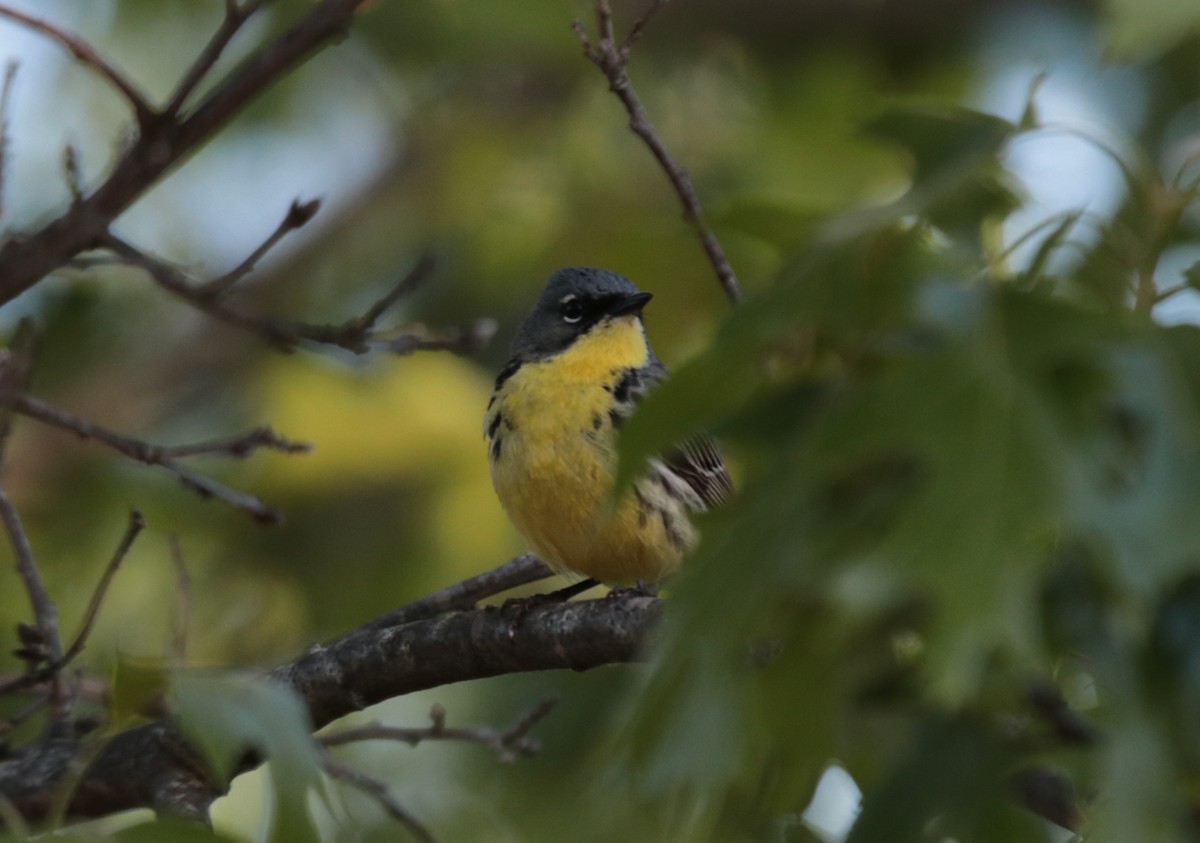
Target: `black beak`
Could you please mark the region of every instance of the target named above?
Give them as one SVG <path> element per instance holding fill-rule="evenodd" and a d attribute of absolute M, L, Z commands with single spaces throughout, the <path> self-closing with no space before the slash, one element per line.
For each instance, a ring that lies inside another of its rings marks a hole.
<path fill-rule="evenodd" d="M 632 314 L 639 314 L 644 307 L 653 297 L 651 293 L 645 292 L 640 292 L 632 294 L 621 296 L 612 300 L 605 309 L 607 315 L 614 317 Z"/>

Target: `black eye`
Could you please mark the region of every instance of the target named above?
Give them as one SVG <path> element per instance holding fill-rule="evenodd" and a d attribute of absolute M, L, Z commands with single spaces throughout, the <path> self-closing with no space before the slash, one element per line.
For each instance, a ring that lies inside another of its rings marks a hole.
<path fill-rule="evenodd" d="M 577 299 L 571 299 L 563 303 L 561 310 L 563 320 L 569 323 L 575 323 L 579 322 L 583 314 L 583 306 Z"/>

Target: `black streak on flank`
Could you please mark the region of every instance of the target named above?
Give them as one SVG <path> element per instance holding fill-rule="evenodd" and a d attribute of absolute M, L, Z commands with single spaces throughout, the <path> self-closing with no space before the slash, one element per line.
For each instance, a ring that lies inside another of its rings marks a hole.
<path fill-rule="evenodd" d="M 683 537 L 676 528 L 674 520 L 665 508 L 659 510 L 664 531 L 671 545 L 677 549 L 682 550 L 684 545 Z"/>
<path fill-rule="evenodd" d="M 634 369 L 628 369 L 624 374 L 613 390 L 614 398 L 618 403 L 625 403 L 629 401 L 631 392 L 641 379 L 638 370 Z"/>
<path fill-rule="evenodd" d="M 598 414 L 594 414 L 592 418 L 592 426 L 593 430 L 598 431 L 602 428 L 603 424 L 603 420 L 602 416 Z M 611 410 L 610 413 L 611 416 Z"/>
<path fill-rule="evenodd" d="M 522 361 L 518 360 L 512 360 L 507 363 L 498 374 L 495 382 L 494 389 L 498 391 L 508 379 L 514 375 L 522 365 Z"/>
<path fill-rule="evenodd" d="M 654 508 L 645 498 L 639 489 L 635 489 L 635 497 L 637 502 L 638 516 L 638 527 L 644 527 L 647 525 L 650 511 Z"/>
<path fill-rule="evenodd" d="M 497 413 L 490 424 L 487 431 L 487 435 L 489 439 L 494 439 L 503 420 L 502 414 Z"/>
<path fill-rule="evenodd" d="M 502 437 L 497 436 L 492 440 L 491 447 L 491 457 L 493 461 L 498 460 L 501 454 L 502 441 Z"/>

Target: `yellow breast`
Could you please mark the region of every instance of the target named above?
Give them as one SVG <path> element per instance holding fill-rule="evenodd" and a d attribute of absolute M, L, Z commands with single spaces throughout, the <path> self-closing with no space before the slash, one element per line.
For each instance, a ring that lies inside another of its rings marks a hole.
<path fill-rule="evenodd" d="M 613 406 L 613 389 L 626 369 L 646 366 L 651 356 L 640 321 L 631 315 L 600 324 L 556 356 L 522 365 L 501 387 L 484 421 L 491 443 L 489 451 L 492 479 L 499 498 L 514 524 L 542 559 L 558 570 L 571 571 L 609 583 L 654 582 L 678 566 L 682 552 L 680 535 L 690 534 L 684 510 L 647 482 L 637 484 L 634 492 L 614 506 L 613 490 L 616 468 L 615 431 L 609 413 Z"/>

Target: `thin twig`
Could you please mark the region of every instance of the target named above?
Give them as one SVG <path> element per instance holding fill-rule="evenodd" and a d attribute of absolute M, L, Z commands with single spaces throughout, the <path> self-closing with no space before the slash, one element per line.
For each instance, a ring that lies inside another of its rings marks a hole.
<path fill-rule="evenodd" d="M 236 0 L 226 0 L 224 16 L 220 25 L 177 85 L 164 110 L 167 115 L 177 116 L 190 96 L 211 70 L 230 42 L 246 22 L 270 0 L 252 0 L 244 6 L 239 6 Z"/>
<path fill-rule="evenodd" d="M 387 784 L 375 777 L 332 758 L 326 757 L 324 761 L 325 772 L 332 778 L 352 786 L 375 799 L 387 814 L 404 826 L 414 838 L 423 843 L 438 843 L 433 835 L 392 793 Z"/>
<path fill-rule="evenodd" d="M 67 49 L 79 62 L 95 71 L 121 93 L 131 106 L 139 125 L 146 126 L 158 115 L 149 102 L 125 76 L 106 60 L 85 40 L 49 22 L 0 4 L 0 17 L 6 18 L 44 35 Z"/>
<path fill-rule="evenodd" d="M 634 22 L 627 35 L 621 42 L 619 48 L 622 55 L 627 57 L 632 47 L 640 38 L 646 26 L 656 14 L 670 0 L 653 0 L 652 4 L 648 10 Z M 611 10 L 607 14 L 611 21 Z M 608 30 L 611 36 L 611 22 Z"/>
<path fill-rule="evenodd" d="M 370 348 L 402 356 L 418 351 L 446 350 L 463 353 L 469 353 L 485 347 L 495 335 L 498 328 L 497 320 L 490 318 L 480 318 L 464 327 L 455 327 L 439 329 L 431 329 L 419 324 L 408 326 L 403 334 L 383 340 L 373 340 L 368 343 Z"/>
<path fill-rule="evenodd" d="M 51 698 L 49 694 L 42 694 L 24 708 L 6 718 L 0 722 L 0 736 L 7 734 L 29 720 L 44 708 L 49 703 Z M 28 676 L 22 676 L 20 680 L 26 680 Z M 0 683 L 1 689 L 4 683 Z"/>
<path fill-rule="evenodd" d="M 0 682 L 0 696 L 33 687 L 47 682 L 51 683 L 51 695 L 46 699 L 56 699 L 57 704 L 64 714 L 68 713 L 73 701 L 64 688 L 60 697 L 55 698 L 55 685 L 61 682 L 61 671 L 84 649 L 112 580 L 128 553 L 135 539 L 145 526 L 144 518 L 137 509 L 131 511 L 129 524 L 93 593 L 78 630 L 71 644 L 65 652 L 55 655 L 47 647 L 47 656 L 42 666 L 21 676 Z M 0 499 L 4 495 L 0 489 Z"/>
<path fill-rule="evenodd" d="M 63 171 L 66 184 L 71 197 L 72 205 L 82 202 L 84 195 L 78 150 L 72 144 L 66 144 L 63 155 Z"/>
<path fill-rule="evenodd" d="M 65 666 L 84 649 L 112 580 L 123 562 L 137 537 L 145 527 L 145 519 L 139 510 L 133 509 L 130 513 L 128 526 L 93 593 L 79 629 L 71 644 L 56 667 L 60 669 Z"/>
<path fill-rule="evenodd" d="M 43 649 L 47 663 L 58 663 L 62 657 L 61 639 L 59 634 L 57 606 L 47 592 L 34 556 L 31 545 L 16 510 L 2 485 L 0 485 L 0 514 L 14 554 L 17 571 L 23 583 L 31 605 L 39 639 L 39 647 Z M 65 697 L 60 677 L 56 673 L 51 679 L 50 696 L 57 720 L 66 716 Z"/>
<path fill-rule="evenodd" d="M 402 297 L 423 281 L 432 267 L 432 260 L 422 257 L 404 277 L 361 315 L 339 324 L 319 324 L 275 319 L 242 313 L 226 304 L 222 296 L 205 291 L 208 285 L 191 280 L 181 269 L 110 234 L 103 238 L 103 245 L 125 264 L 145 271 L 160 287 L 214 318 L 261 337 L 283 351 L 291 351 L 303 343 L 340 348 L 361 355 L 373 350 L 383 350 L 398 354 L 407 354 L 419 350 L 441 350 L 472 351 L 486 343 L 494 333 L 495 320 L 478 320 L 466 329 L 451 329 L 437 333 L 414 329 L 396 336 L 383 336 L 374 330 L 378 319 Z"/>
<path fill-rule="evenodd" d="M 197 294 L 205 296 L 218 296 L 225 293 L 240 280 L 251 272 L 262 258 L 286 235 L 304 226 L 319 210 L 321 199 L 316 199 L 301 203 L 298 199 L 293 201 L 286 215 L 273 232 L 245 259 L 235 268 L 222 275 L 196 287 Z"/>
<path fill-rule="evenodd" d="M 664 0 L 655 0 L 648 12 L 637 21 L 623 41 L 618 42 L 614 34 L 611 9 L 607 0 L 595 0 L 598 30 L 598 39 L 593 43 L 588 37 L 582 22 L 575 20 L 573 27 L 586 58 L 598 67 L 608 80 L 610 89 L 621 101 L 629 117 L 629 127 L 648 147 L 672 185 L 683 207 L 685 221 L 694 229 L 727 297 L 736 305 L 742 298 L 741 287 L 715 234 L 705 221 L 701 205 L 688 173 L 674 158 L 658 135 L 633 87 L 626 70 L 630 48 L 641 34 L 652 15 L 664 4 Z"/>
<path fill-rule="evenodd" d="M 19 322 L 7 348 L 0 352 L 0 389 L 24 390 L 28 383 L 32 368 L 34 354 L 38 339 L 37 332 L 31 319 L 26 317 Z M 5 468 L 4 452 L 12 429 L 13 413 L 5 411 L 0 413 L 0 476 Z"/>
<path fill-rule="evenodd" d="M 254 496 L 229 488 L 179 462 L 178 456 L 194 456 L 202 453 L 243 457 L 256 448 L 265 447 L 291 452 L 306 448 L 271 435 L 264 436 L 262 428 L 243 436 L 204 444 L 172 447 L 158 446 L 116 433 L 24 393 L 0 390 L 0 406 L 87 439 L 101 443 L 129 458 L 147 465 L 160 467 L 177 477 L 183 484 L 204 497 L 211 497 L 248 512 L 256 519 L 265 523 L 280 523 L 283 515 L 275 508 L 267 505 Z"/>
<path fill-rule="evenodd" d="M 174 446 L 156 446 L 159 453 L 163 456 L 171 458 L 179 458 L 210 455 L 221 455 L 244 458 L 262 447 L 288 454 L 309 453 L 314 449 L 310 442 L 294 442 L 279 435 L 269 426 L 262 426 L 245 434 L 190 444 Z"/>
<path fill-rule="evenodd" d="M 180 542 L 177 534 L 172 533 L 170 537 L 171 557 L 176 576 L 177 606 L 172 646 L 172 661 L 175 667 L 182 667 L 186 664 L 187 642 L 191 613 L 191 578 L 185 563 Z"/>
<path fill-rule="evenodd" d="M 381 630 L 431 618 L 447 612 L 467 610 L 475 607 L 479 601 L 514 588 L 552 576 L 553 572 L 539 559 L 531 553 L 525 553 L 497 567 L 453 585 L 387 613 L 362 628 L 368 630 Z"/>
<path fill-rule="evenodd" d="M 294 24 L 252 53 L 211 89 L 185 118 L 155 116 L 121 155 L 104 180 L 80 203 L 25 237 L 8 239 L 0 248 L 0 305 L 11 300 L 84 251 L 98 247 L 114 220 L 170 169 L 225 126 L 252 101 L 319 50 L 345 35 L 357 10 L 369 0 L 313 0 Z"/>
<path fill-rule="evenodd" d="M 479 744 L 491 750 L 502 764 L 512 764 L 521 756 L 532 756 L 541 751 L 541 743 L 527 736 L 533 727 L 548 715 L 558 702 L 556 698 L 546 698 L 523 715 L 507 731 L 488 727 L 447 727 L 445 723 L 446 713 L 442 706 L 436 704 L 430 711 L 431 726 L 423 728 L 390 727 L 375 723 L 340 730 L 320 736 L 319 741 L 326 748 L 369 740 L 386 740 L 403 742 L 415 746 L 424 741 L 455 741 Z"/>
<path fill-rule="evenodd" d="M 0 88 L 0 219 L 4 216 L 6 208 L 4 200 L 4 186 L 7 174 L 11 144 L 10 122 L 9 117 L 12 91 L 19 66 L 18 61 L 10 60 L 6 66 L 2 88 Z"/>

